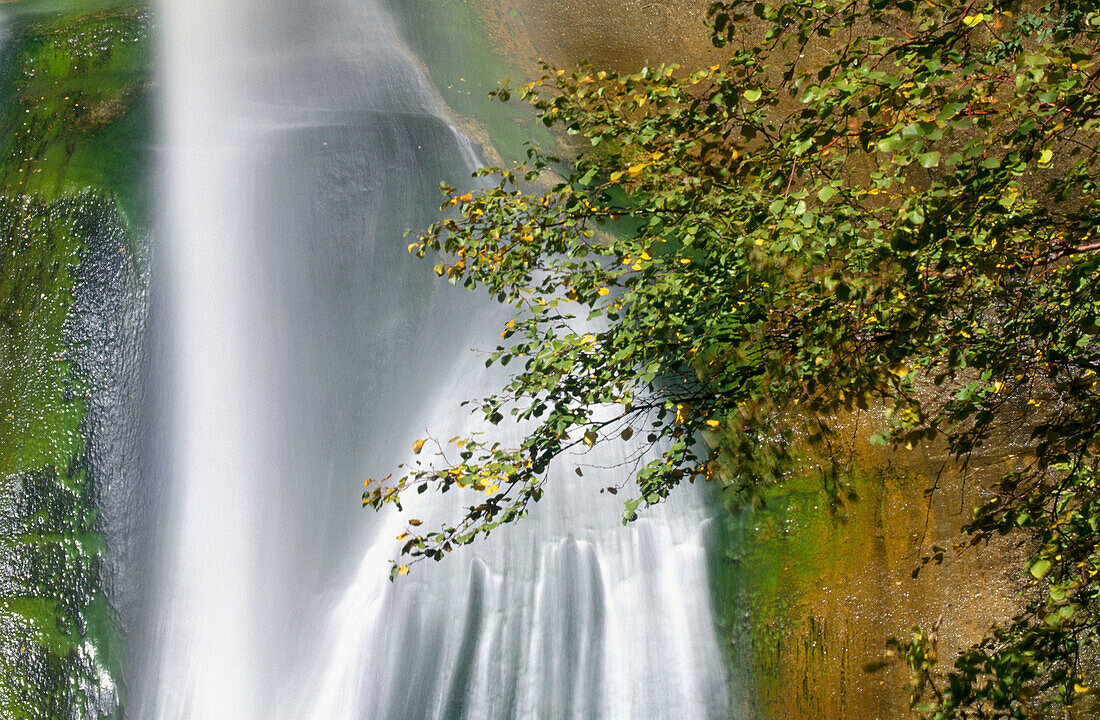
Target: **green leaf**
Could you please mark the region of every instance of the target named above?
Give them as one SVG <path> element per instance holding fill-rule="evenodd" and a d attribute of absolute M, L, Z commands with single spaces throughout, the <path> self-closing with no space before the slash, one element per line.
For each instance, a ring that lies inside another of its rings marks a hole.
<path fill-rule="evenodd" d="M 938 166 L 940 161 L 941 155 L 939 151 L 932 151 L 918 155 L 918 160 L 922 167 L 927 168 L 932 168 Z"/>

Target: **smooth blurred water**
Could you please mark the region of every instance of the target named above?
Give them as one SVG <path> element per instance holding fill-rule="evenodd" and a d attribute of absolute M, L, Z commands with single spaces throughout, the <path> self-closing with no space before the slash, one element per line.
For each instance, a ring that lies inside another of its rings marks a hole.
<path fill-rule="evenodd" d="M 610 718 L 729 717 L 725 673 L 710 614 L 704 556 L 706 510 L 700 499 L 688 496 L 624 529 L 618 523 L 621 505 L 598 488 L 621 480 L 614 475 L 578 478 L 566 467 L 531 519 L 391 585 L 387 574 L 403 519 L 359 511 L 362 478 L 395 467 L 427 428 L 445 438 L 467 425 L 458 401 L 492 389 L 492 381 L 469 346 L 491 347 L 506 315 L 486 300 L 436 281 L 427 264 L 408 258 L 403 230 L 427 224 L 436 212 L 438 182 L 467 183 L 480 151 L 455 129 L 438 94 L 376 0 L 283 0 L 162 2 L 163 246 L 153 274 L 154 328 L 149 411 L 160 432 L 150 444 L 147 483 L 164 489 L 148 554 L 148 586 L 129 624 L 138 643 L 127 684 L 129 717 L 162 719 L 377 718 Z M 453 501 L 426 498 L 422 516 L 455 512 Z M 614 467 L 614 455 L 586 460 Z"/>

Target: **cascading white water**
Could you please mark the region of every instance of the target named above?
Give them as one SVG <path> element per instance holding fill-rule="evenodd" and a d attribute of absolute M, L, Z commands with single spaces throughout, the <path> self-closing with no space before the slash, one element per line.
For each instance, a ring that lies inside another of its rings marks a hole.
<path fill-rule="evenodd" d="M 426 426 L 441 436 L 464 427 L 458 401 L 492 388 L 480 364 L 465 348 L 493 344 L 501 312 L 481 299 L 436 283 L 405 251 L 402 230 L 430 220 L 440 179 L 458 182 L 471 171 L 475 151 L 448 122 L 438 94 L 402 44 L 379 0 L 317 0 L 162 2 L 165 192 L 161 281 L 166 285 L 168 449 L 167 507 L 143 637 L 149 645 L 131 679 L 130 715 L 142 718 L 237 719 L 606 718 L 728 717 L 724 670 L 709 614 L 703 543 L 705 508 L 688 496 L 624 529 L 617 521 L 622 506 L 597 490 L 617 479 L 562 475 L 531 519 L 391 585 L 387 574 L 402 521 L 396 514 L 367 515 L 358 510 L 359 481 L 367 472 L 397 465 Z M 428 499 L 424 514 L 447 513 L 450 504 Z M 613 466 L 617 458 L 604 455 L 591 464 Z"/>
<path fill-rule="evenodd" d="M 619 522 L 622 505 L 599 488 L 620 481 L 614 469 L 602 475 L 590 469 L 582 481 L 565 467 L 551 481 L 551 491 L 520 527 L 503 530 L 439 564 L 418 565 L 413 574 L 391 585 L 386 579 L 404 517 L 391 512 L 376 539 L 367 546 L 356 575 L 337 603 L 314 656 L 314 678 L 286 718 L 357 717 L 367 707 L 383 718 L 729 718 L 724 671 L 708 604 L 704 540 L 707 516 L 697 497 L 678 497 L 624 529 Z M 484 372 L 477 358 L 458 364 L 424 417 L 445 437 L 473 429 L 461 418 L 443 419 L 472 390 L 467 378 Z M 408 516 L 434 521 L 460 512 L 460 499 L 427 496 L 407 507 Z M 600 445 L 577 460 L 594 467 L 619 468 L 625 457 Z"/>
<path fill-rule="evenodd" d="M 240 16 L 232 8 L 200 3 L 164 3 L 163 132 L 167 146 L 162 260 L 167 266 L 171 358 L 166 404 L 175 411 L 168 421 L 174 441 L 167 464 L 174 469 L 164 541 L 168 549 L 155 581 L 160 592 L 154 630 L 156 694 L 149 696 L 139 715 L 164 718 L 254 717 L 259 683 L 249 669 L 255 649 L 252 607 L 257 575 L 249 550 L 257 539 L 253 505 L 258 488 L 257 463 L 262 441 L 255 429 L 257 408 L 249 357 L 256 347 L 249 311 L 254 292 L 243 175 L 249 134 L 236 115 L 241 89 L 235 71 L 245 60 L 235 52 Z"/>

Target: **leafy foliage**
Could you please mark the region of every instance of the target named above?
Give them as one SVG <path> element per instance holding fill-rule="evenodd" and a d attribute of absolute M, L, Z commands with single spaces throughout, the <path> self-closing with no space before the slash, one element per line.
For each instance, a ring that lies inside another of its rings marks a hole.
<path fill-rule="evenodd" d="M 411 527 L 404 553 L 431 559 L 519 517 L 542 493 L 551 463 L 569 449 L 639 437 L 652 453 L 641 460 L 624 517 L 664 498 L 681 482 L 704 476 L 747 490 L 780 478 L 791 441 L 833 442 L 830 418 L 855 408 L 886 407 L 890 429 L 882 439 L 902 446 L 940 438 L 963 464 L 1012 440 L 1010 469 L 967 529 L 974 544 L 1022 528 L 1034 534 L 1036 551 L 1029 569 L 1035 592 L 1026 612 L 960 657 L 946 676 L 934 675 L 934 651 L 925 632 L 899 644 L 935 717 L 1022 717 L 1046 697 L 1070 703 L 1093 683 L 1081 654 L 1097 633 L 1097 529 L 1100 517 L 1096 446 L 1100 430 L 1097 193 L 1100 13 L 1094 2 L 1071 0 L 1050 3 L 881 0 L 760 2 L 733 1 L 711 8 L 715 43 L 728 49 L 729 62 L 690 74 L 668 66 L 625 75 L 585 68 L 571 74 L 553 70 L 518 90 L 549 125 L 577 137 L 579 151 L 568 167 L 534 147 L 525 166 L 482 170 L 494 184 L 475 194 L 444 187 L 446 215 L 409 247 L 415 254 L 442 253 L 437 273 L 517 308 L 489 362 L 520 366 L 500 393 L 483 399 L 479 411 L 494 426 L 510 415 L 530 428 L 518 448 L 477 437 L 456 439 L 459 460 L 441 467 L 421 461 L 398 480 L 370 486 L 363 502 L 378 507 L 410 490 L 472 488 L 485 494 L 456 524 L 425 534 Z"/>

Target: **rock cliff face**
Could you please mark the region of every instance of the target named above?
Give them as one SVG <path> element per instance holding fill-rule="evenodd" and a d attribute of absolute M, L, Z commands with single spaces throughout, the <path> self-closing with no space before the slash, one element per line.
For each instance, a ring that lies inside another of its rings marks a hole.
<path fill-rule="evenodd" d="M 136 372 L 134 347 L 144 313 L 141 218 L 148 123 L 149 58 L 147 52 L 149 16 L 134 4 L 122 0 L 98 4 L 95 11 L 62 3 L 25 2 L 9 6 L 0 22 L 0 81 L 5 101 L 0 107 L 0 663 L 0 717 L 101 718 L 114 713 L 122 642 L 111 593 L 118 582 L 109 552 L 112 519 L 109 498 L 117 484 L 131 429 L 120 420 Z"/>
<path fill-rule="evenodd" d="M 635 70 L 644 64 L 675 63 L 688 67 L 714 62 L 721 57 L 710 43 L 705 20 L 710 1 L 692 0 L 563 0 L 559 2 L 545 2 L 541 0 L 493 0 L 485 3 L 483 13 L 497 41 L 522 59 L 543 59 L 557 67 L 572 67 L 585 60 L 597 66 L 623 70 Z"/>
<path fill-rule="evenodd" d="M 1007 542 L 998 547 L 972 548 L 956 554 L 952 549 L 979 496 L 979 479 L 943 470 L 943 457 L 936 450 L 919 448 L 902 454 L 865 446 L 856 454 L 837 503 L 830 503 L 811 460 L 802 476 L 772 493 L 763 509 L 732 513 L 719 546 L 725 553 L 715 560 L 715 598 L 734 667 L 753 668 L 742 699 L 752 718 L 910 718 L 908 669 L 902 664 L 886 664 L 886 637 L 906 638 L 915 626 L 935 632 L 939 661 L 947 666 L 956 652 L 985 635 L 990 623 L 1009 617 L 1017 607 L 1016 586 L 1008 571 L 1018 550 Z M 942 565 L 930 560 L 940 547 L 946 551 Z M 930 500 L 924 491 L 935 483 L 938 488 Z"/>

